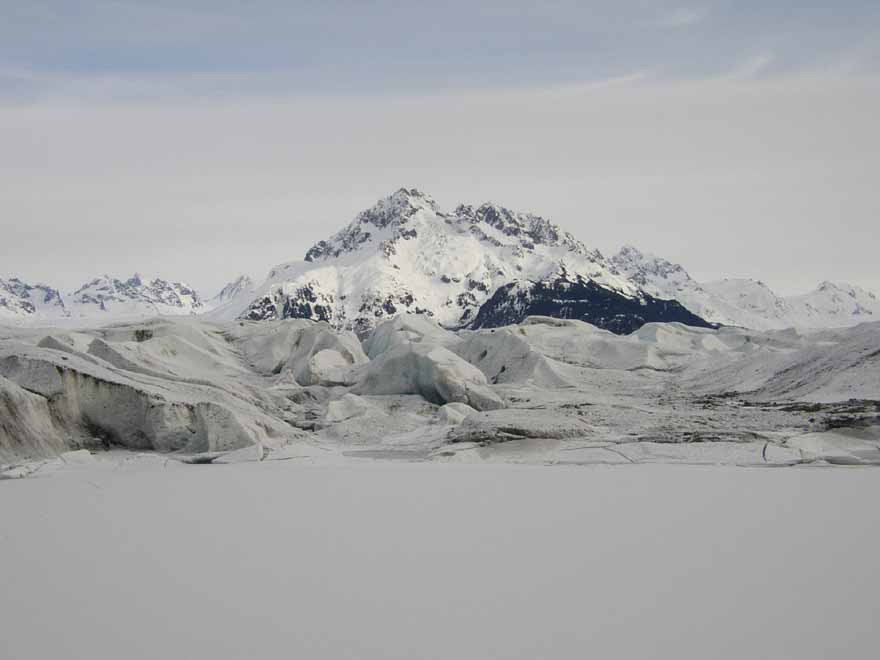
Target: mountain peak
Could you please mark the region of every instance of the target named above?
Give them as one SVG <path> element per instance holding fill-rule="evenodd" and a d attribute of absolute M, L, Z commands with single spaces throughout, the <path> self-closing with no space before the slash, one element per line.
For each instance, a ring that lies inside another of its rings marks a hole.
<path fill-rule="evenodd" d="M 437 204 L 430 196 L 416 189 L 401 188 L 392 194 L 380 200 L 370 208 L 359 213 L 351 223 L 329 239 L 320 241 L 309 249 L 303 259 L 307 262 L 339 257 L 342 254 L 355 251 L 365 244 L 377 240 L 385 240 L 397 238 L 396 234 L 418 214 L 439 215 Z"/>
<path fill-rule="evenodd" d="M 837 292 L 844 293 L 851 296 L 855 296 L 859 288 L 845 282 L 837 282 L 826 280 L 819 283 L 816 288 L 816 291 Z"/>
<path fill-rule="evenodd" d="M 192 313 L 201 309 L 203 305 L 199 296 L 190 286 L 180 282 L 169 282 L 159 278 L 147 279 L 137 272 L 125 281 L 105 275 L 94 279 L 80 287 L 71 295 L 71 304 L 87 316 L 96 309 L 102 312 L 116 310 L 123 314 L 169 314 Z"/>
<path fill-rule="evenodd" d="M 669 297 L 675 289 L 680 289 L 683 285 L 692 283 L 692 279 L 682 266 L 638 249 L 631 245 L 625 245 L 610 259 L 617 269 L 651 292 Z M 676 288 L 669 289 L 670 285 Z"/>
<path fill-rule="evenodd" d="M 519 249 L 534 250 L 536 246 L 562 247 L 571 252 L 575 252 L 593 261 L 603 260 L 601 254 L 596 250 L 590 250 L 573 236 L 549 220 L 531 213 L 515 212 L 503 206 L 490 202 L 485 202 L 478 207 L 462 204 L 456 207 L 453 216 L 458 223 L 472 227 L 471 232 L 480 238 L 491 242 L 496 239 L 481 232 L 480 227 L 487 226 L 509 238 L 513 238 L 518 244 Z"/>
<path fill-rule="evenodd" d="M 256 287 L 254 282 L 250 276 L 243 274 L 226 284 L 222 289 L 209 303 L 212 308 L 223 304 L 241 295 L 252 293 Z"/>
<path fill-rule="evenodd" d="M 414 188 L 410 189 L 401 188 L 392 194 L 380 200 L 369 209 L 360 213 L 354 221 L 360 224 L 371 224 L 380 228 L 393 224 L 402 224 L 420 210 L 437 211 L 437 206 L 432 197 Z"/>
<path fill-rule="evenodd" d="M 429 314 L 442 324 L 457 327 L 472 322 L 477 311 L 499 287 L 514 281 L 536 282 L 569 276 L 597 283 L 615 295 L 639 300 L 640 290 L 630 280 L 619 275 L 598 250 L 592 250 L 548 219 L 529 213 L 516 212 L 488 201 L 478 206 L 460 205 L 451 213 L 441 210 L 432 198 L 419 190 L 402 188 L 359 214 L 342 230 L 313 246 L 305 255 L 305 262 L 292 262 L 272 269 L 260 295 L 242 316 L 254 319 L 301 317 L 327 321 L 336 326 L 366 331 L 385 318 L 404 312 Z"/>
<path fill-rule="evenodd" d="M 68 314 L 59 291 L 42 283 L 30 284 L 16 277 L 6 280 L 0 279 L 0 318 L 7 317 L 19 318 L 26 317 L 41 313 L 51 317 L 62 317 Z"/>

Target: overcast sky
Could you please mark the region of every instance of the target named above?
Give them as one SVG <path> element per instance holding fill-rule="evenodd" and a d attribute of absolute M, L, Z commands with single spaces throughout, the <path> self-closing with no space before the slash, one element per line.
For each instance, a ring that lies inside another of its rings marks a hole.
<path fill-rule="evenodd" d="M 513 2 L 308 2 L 0 0 L 0 275 L 47 281 L 68 290 L 101 273 L 125 277 L 135 271 L 188 281 L 208 295 L 242 271 L 261 279 L 274 263 L 300 258 L 312 243 L 338 230 L 359 211 L 402 186 L 423 188 L 445 207 L 488 200 L 550 217 L 590 245 L 610 253 L 626 242 L 681 263 L 698 279 L 754 276 L 783 293 L 803 292 L 824 279 L 848 281 L 880 291 L 880 194 L 880 2 L 866 2 Z"/>

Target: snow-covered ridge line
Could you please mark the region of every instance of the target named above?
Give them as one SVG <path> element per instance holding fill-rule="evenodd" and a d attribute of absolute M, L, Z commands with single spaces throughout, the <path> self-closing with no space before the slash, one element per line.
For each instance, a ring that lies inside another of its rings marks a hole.
<path fill-rule="evenodd" d="M 432 197 L 415 189 L 402 188 L 356 216 L 346 227 L 308 249 L 303 259 L 274 266 L 250 305 L 227 308 L 227 318 L 272 319 L 299 317 L 327 321 L 337 327 L 366 332 L 382 320 L 403 312 L 428 314 L 446 327 L 483 327 L 483 322 L 518 322 L 526 312 L 580 319 L 617 331 L 627 331 L 647 321 L 707 322 L 758 328 L 846 326 L 880 317 L 880 308 L 873 294 L 845 285 L 824 283 L 815 291 L 800 297 L 780 298 L 760 282 L 736 281 L 700 284 L 694 281 L 683 267 L 627 247 L 609 259 L 546 219 L 530 213 L 519 213 L 489 202 L 478 206 L 460 204 L 451 211 L 442 210 Z M 563 300 L 550 292 L 586 286 L 576 300 Z M 632 302 L 639 304 L 642 314 L 635 313 Z M 515 297 L 505 301 L 503 290 Z"/>
<path fill-rule="evenodd" d="M 782 297 L 758 280 L 734 279 L 696 282 L 682 266 L 627 246 L 608 258 L 540 215 L 517 212 L 489 202 L 477 206 L 460 204 L 450 211 L 442 210 L 433 198 L 419 190 L 402 188 L 361 213 L 339 231 L 309 248 L 302 259 L 274 266 L 261 286 L 245 275 L 230 282 L 213 298 L 205 299 L 186 283 L 136 275 L 124 280 L 102 275 L 67 295 L 46 284 L 29 284 L 15 278 L 0 281 L 0 320 L 46 323 L 95 318 L 114 320 L 171 315 L 205 315 L 209 320 L 303 318 L 328 321 L 335 327 L 365 333 L 385 319 L 404 313 L 425 313 L 447 328 L 486 327 L 486 323 L 517 323 L 530 313 L 580 319 L 617 332 L 628 332 L 650 321 L 675 321 L 699 325 L 710 323 L 760 329 L 845 327 L 880 318 L 880 298 L 857 286 L 825 281 L 806 295 Z"/>
<path fill-rule="evenodd" d="M 200 314 L 221 306 L 241 295 L 250 295 L 254 288 L 252 280 L 244 275 L 230 283 L 215 297 L 206 301 L 190 286 L 184 282 L 167 280 L 157 277 L 148 278 L 136 273 L 125 280 L 103 275 L 84 284 L 71 293 L 63 294 L 57 289 L 44 284 L 28 284 L 16 278 L 6 280 L 0 279 L 0 319 L 15 321 L 55 322 L 80 319 L 123 319 L 155 316 Z"/>
<path fill-rule="evenodd" d="M 651 295 L 676 299 L 691 311 L 711 322 L 757 329 L 810 328 L 844 327 L 880 319 L 880 299 L 874 294 L 860 287 L 845 283 L 824 281 L 811 292 L 794 296 L 778 296 L 761 280 L 745 279 L 728 279 L 702 283 L 695 281 L 683 267 L 630 246 L 625 246 L 611 260 L 620 272 L 624 273 Z"/>

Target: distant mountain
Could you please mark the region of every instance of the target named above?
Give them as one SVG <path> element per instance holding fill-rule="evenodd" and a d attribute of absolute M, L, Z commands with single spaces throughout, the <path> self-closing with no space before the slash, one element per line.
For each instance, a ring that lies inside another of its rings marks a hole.
<path fill-rule="evenodd" d="M 880 320 L 880 299 L 873 293 L 862 288 L 845 283 L 824 281 L 816 289 L 806 294 L 788 297 L 787 301 L 798 310 L 798 314 L 803 325 L 815 325 L 819 327 L 831 327 L 844 320 L 847 325 L 869 321 Z"/>
<path fill-rule="evenodd" d="M 257 287 L 256 283 L 248 275 L 242 275 L 225 285 L 219 293 L 205 303 L 205 310 L 201 313 L 211 320 L 224 321 L 235 319 L 252 303 L 256 295 Z"/>
<path fill-rule="evenodd" d="M 0 319 L 20 319 L 38 315 L 43 318 L 62 318 L 69 315 L 61 295 L 57 290 L 44 284 L 28 284 L 16 278 L 5 280 L 0 278 Z"/>
<path fill-rule="evenodd" d="M 146 279 L 137 274 L 124 281 L 104 275 L 89 282 L 69 294 L 62 294 L 55 288 L 42 284 L 27 284 L 18 279 L 0 280 L 0 318 L 19 321 L 51 322 L 64 319 L 123 318 L 200 313 L 205 307 L 196 291 L 184 283 L 167 281 L 159 278 Z"/>
<path fill-rule="evenodd" d="M 627 245 L 609 259 L 548 220 L 534 214 L 516 212 L 496 204 L 462 205 L 444 212 L 430 196 L 417 190 L 402 188 L 361 213 L 334 235 L 311 246 L 302 259 L 275 266 L 261 286 L 242 274 L 207 301 L 185 283 L 136 275 L 124 280 L 102 275 L 67 295 L 46 284 L 28 284 L 16 278 L 0 280 L 0 321 L 45 323 L 84 320 L 199 314 L 210 320 L 304 318 L 329 322 L 333 327 L 366 333 L 382 321 L 403 312 L 428 314 L 446 328 L 482 328 L 517 323 L 530 314 L 582 320 L 617 333 L 629 333 L 645 323 L 674 321 L 696 326 L 723 324 L 762 330 L 789 328 L 816 329 L 848 326 L 880 319 L 880 301 L 875 294 L 848 284 L 823 281 L 814 291 L 798 296 L 780 296 L 759 280 L 735 279 L 698 283 L 682 266 Z"/>
<path fill-rule="evenodd" d="M 880 320 L 880 300 L 872 293 L 858 287 L 840 283 L 823 282 L 812 292 L 798 296 L 780 297 L 760 280 L 744 279 L 727 279 L 704 283 L 697 282 L 679 265 L 627 246 L 611 259 L 618 270 L 629 277 L 647 292 L 657 296 L 676 299 L 692 312 L 711 322 L 760 329 L 843 327 L 873 320 Z"/>
<path fill-rule="evenodd" d="M 109 314 L 121 316 L 170 315 L 198 313 L 205 308 L 197 292 L 184 283 L 167 281 L 159 278 L 147 279 L 136 273 L 127 280 L 120 280 L 106 275 L 95 279 L 76 290 L 69 298 L 68 306 L 74 316 L 91 316 Z"/>
<path fill-rule="evenodd" d="M 250 319 L 307 318 L 326 321 L 337 327 L 365 333 L 381 321 L 402 312 L 425 313 L 449 328 L 519 322 L 532 308 L 517 301 L 541 298 L 539 313 L 580 319 L 616 331 L 627 331 L 648 321 L 676 320 L 706 324 L 678 305 L 658 303 L 596 251 L 544 218 L 487 203 L 477 207 L 460 205 L 452 212 L 443 212 L 431 197 L 416 190 L 401 189 L 360 214 L 340 232 L 308 249 L 304 260 L 275 266 L 252 305 L 241 316 Z M 502 301 L 495 295 L 501 290 L 511 291 L 516 290 L 516 301 Z M 553 293 L 565 289 L 574 294 L 576 285 L 576 299 L 555 299 Z"/>
<path fill-rule="evenodd" d="M 208 301 L 205 305 L 211 308 L 215 308 L 227 303 L 243 295 L 249 295 L 255 291 L 256 285 L 252 279 L 246 275 L 242 275 L 225 285 L 219 293 Z"/>

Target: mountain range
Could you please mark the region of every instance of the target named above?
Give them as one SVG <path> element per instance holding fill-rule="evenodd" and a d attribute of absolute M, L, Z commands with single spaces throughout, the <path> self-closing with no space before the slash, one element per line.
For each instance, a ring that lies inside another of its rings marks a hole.
<path fill-rule="evenodd" d="M 137 273 L 127 279 L 122 280 L 105 275 L 94 279 L 68 294 L 62 294 L 57 289 L 44 284 L 27 284 L 16 278 L 5 280 L 0 279 L 0 318 L 49 321 L 103 318 L 132 318 L 162 315 L 194 314 L 209 310 L 210 306 L 205 304 L 193 288 L 181 282 L 171 282 L 158 278 L 145 278 Z"/>
<path fill-rule="evenodd" d="M 206 300 L 185 283 L 138 275 L 122 280 L 103 275 L 67 295 L 46 284 L 28 284 L 16 278 L 0 281 L 0 319 L 16 322 L 50 322 L 66 319 L 124 318 L 201 313 L 211 320 L 305 318 L 329 322 L 333 327 L 365 333 L 386 319 L 405 312 L 426 314 L 448 328 L 486 328 L 517 323 L 531 315 L 579 319 L 625 335 L 650 321 L 676 321 L 695 326 L 732 325 L 760 329 L 840 327 L 880 318 L 880 302 L 874 293 L 844 283 L 822 282 L 812 293 L 782 298 L 758 280 L 732 279 L 701 283 L 694 280 L 683 267 L 629 246 L 608 258 L 543 217 L 488 203 L 478 206 L 460 205 L 450 212 L 442 210 L 428 194 L 404 187 L 358 215 L 340 231 L 308 249 L 303 259 L 276 265 L 260 287 L 244 274 L 228 284 L 214 297 Z"/>

